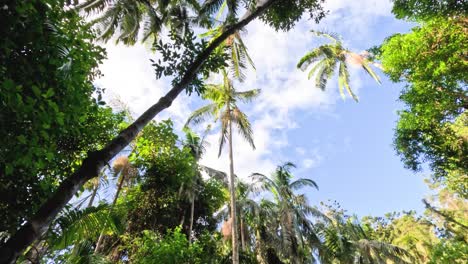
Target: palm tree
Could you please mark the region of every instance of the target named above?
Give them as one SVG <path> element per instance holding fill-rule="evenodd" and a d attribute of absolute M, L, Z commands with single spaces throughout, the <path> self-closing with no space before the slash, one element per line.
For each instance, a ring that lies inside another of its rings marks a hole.
<path fill-rule="evenodd" d="M 255 66 L 253 61 L 248 53 L 247 48 L 243 41 L 241 36 L 241 32 L 238 30 L 231 35 L 218 47 L 216 52 L 222 53 L 227 51 L 227 55 L 229 56 L 229 66 L 230 72 L 234 78 L 238 79 L 241 82 L 245 80 L 245 75 L 244 70 L 249 66 L 255 70 Z M 223 33 L 224 26 L 219 26 L 201 35 L 203 37 L 210 37 L 214 39 Z"/>
<path fill-rule="evenodd" d="M 216 12 L 218 20 L 223 13 L 227 6 L 227 8 L 228 8 L 225 22 L 229 23 L 232 22 L 235 17 L 240 6 L 243 1 L 237 0 L 205 0 L 201 8 L 201 13 L 204 14 L 208 15 L 212 15 Z"/>
<path fill-rule="evenodd" d="M 317 35 L 331 39 L 332 43 L 323 45 L 309 52 L 301 58 L 297 65 L 297 67 L 304 71 L 311 65 L 313 64 L 308 74 L 309 79 L 315 75 L 316 79 L 315 80 L 316 87 L 325 90 L 328 79 L 332 78 L 337 69 L 338 71 L 338 77 L 339 91 L 343 99 L 345 96 L 343 86 L 354 100 L 358 101 L 357 97 L 353 92 L 350 86 L 350 75 L 348 69 L 348 63 L 354 65 L 360 66 L 373 78 L 380 84 L 382 82 L 369 65 L 373 63 L 369 59 L 367 53 L 359 54 L 352 52 L 344 47 L 341 39 L 333 34 L 315 31 L 311 31 Z"/>
<path fill-rule="evenodd" d="M 100 39 L 107 41 L 114 36 L 120 41 L 127 45 L 131 45 L 137 42 L 140 31 L 142 35 L 141 41 L 145 41 L 152 36 L 155 40 L 163 27 L 165 26 L 180 33 L 185 32 L 190 24 L 196 20 L 188 15 L 192 12 L 199 13 L 200 6 L 197 0 L 173 0 L 169 1 L 153 0 L 88 0 L 73 8 L 88 14 L 98 14 L 97 18 L 93 19 L 91 23 L 97 27 Z M 140 28 L 143 24 L 143 29 Z"/>
<path fill-rule="evenodd" d="M 297 195 L 293 192 L 304 187 L 312 187 L 318 189 L 317 185 L 312 179 L 302 178 L 292 181 L 293 176 L 290 170 L 296 166 L 292 163 L 288 162 L 276 168 L 276 170 L 270 178 L 262 174 L 256 173 L 252 175 L 255 181 L 260 183 L 260 189 L 267 190 L 273 195 L 273 204 L 276 217 L 276 223 L 275 230 L 269 232 L 272 234 L 278 234 L 278 236 L 272 238 L 279 252 L 283 252 L 283 257 L 290 257 L 293 263 L 303 263 L 306 259 L 305 251 L 309 257 L 312 256 L 312 246 L 319 245 L 319 239 L 316 234 L 311 222 L 308 216 L 324 217 L 318 210 L 310 206 L 304 195 Z"/>
<path fill-rule="evenodd" d="M 252 190 L 249 185 L 244 182 L 238 181 L 237 186 L 237 193 L 238 201 L 237 205 L 238 209 L 238 215 L 240 226 L 239 225 L 240 230 L 241 250 L 246 252 L 248 244 L 250 244 L 250 237 L 248 223 L 245 221 L 249 218 L 251 218 L 256 215 L 257 215 L 260 209 L 258 203 L 250 197 Z"/>
<path fill-rule="evenodd" d="M 108 181 L 106 176 L 105 169 L 102 169 L 101 171 L 96 178 L 94 178 L 88 182 L 84 185 L 84 189 L 91 192 L 88 203 L 87 207 L 89 207 L 93 206 L 97 193 L 100 187 L 108 184 Z"/>
<path fill-rule="evenodd" d="M 138 174 L 138 170 L 131 165 L 127 156 L 121 156 L 116 158 L 113 165 L 113 171 L 115 176 L 118 180 L 116 193 L 115 194 L 112 203 L 110 207 L 110 212 L 112 212 L 116 204 L 123 187 L 124 187 L 124 184 L 129 184 L 135 179 Z M 98 253 L 101 249 L 101 245 L 103 241 L 104 237 L 104 232 L 101 233 L 96 244 L 95 251 L 93 252 Z M 108 223 L 104 223 L 105 226 Z"/>
<path fill-rule="evenodd" d="M 319 250 L 320 261 L 326 263 L 353 263 L 357 264 L 366 263 L 385 263 L 389 260 L 393 263 L 412 263 L 412 258 L 407 251 L 399 247 L 383 242 L 372 239 L 360 224 L 356 217 L 345 216 L 342 211 L 330 211 L 326 213 L 331 221 L 321 222 L 316 224 L 319 229 L 323 239 L 323 243 Z"/>
<path fill-rule="evenodd" d="M 220 155 L 227 139 L 229 146 L 229 154 L 230 168 L 229 172 L 230 188 L 230 200 L 233 236 L 232 234 L 233 264 L 239 263 L 238 252 L 238 243 L 236 211 L 236 193 L 235 184 L 232 138 L 232 125 L 235 124 L 239 132 L 250 145 L 255 149 L 253 138 L 251 125 L 247 118 L 246 114 L 241 111 L 237 105 L 237 101 L 249 102 L 259 95 L 260 90 L 256 89 L 242 92 L 235 91 L 232 81 L 228 77 L 226 71 L 222 70 L 223 83 L 218 85 L 210 84 L 206 85 L 206 90 L 203 97 L 213 102 L 193 112 L 187 121 L 186 125 L 193 123 L 197 124 L 203 121 L 208 117 L 215 117 L 215 121 L 220 121 L 221 125 L 221 133 L 219 143 L 219 148 L 218 157 Z"/>
<path fill-rule="evenodd" d="M 215 51 L 219 53 L 224 53 L 227 49 L 227 54 L 229 57 L 229 68 L 232 76 L 242 82 L 245 80 L 245 75 L 243 71 L 250 65 L 255 71 L 255 66 L 253 61 L 248 53 L 247 48 L 242 39 L 241 34 L 241 30 L 237 30 L 227 38 Z M 215 22 L 219 24 L 217 27 L 211 28 L 209 31 L 199 36 L 204 37 L 209 37 L 213 40 L 222 34 L 226 26 L 226 22 L 229 23 L 230 15 L 235 14 L 240 1 L 234 0 L 207 0 L 202 7 L 202 13 L 206 13 L 211 14 L 217 11 Z M 221 16 L 225 13 L 226 6 L 228 8 L 226 21 L 220 21 Z"/>
<path fill-rule="evenodd" d="M 195 172 L 192 178 L 181 186 L 181 193 L 189 200 L 190 204 L 190 209 L 189 232 L 189 244 L 193 243 L 192 242 L 193 219 L 195 210 L 195 201 L 198 197 L 201 183 L 202 179 L 201 170 L 202 172 L 201 166 L 199 162 L 202 157 L 205 150 L 205 144 L 206 146 L 205 138 L 206 134 L 201 138 L 187 127 L 185 130 L 184 128 L 186 138 L 184 143 L 186 148 L 187 146 L 190 150 L 190 152 L 195 160 L 194 167 Z M 182 224 L 184 221 L 182 219 Z"/>

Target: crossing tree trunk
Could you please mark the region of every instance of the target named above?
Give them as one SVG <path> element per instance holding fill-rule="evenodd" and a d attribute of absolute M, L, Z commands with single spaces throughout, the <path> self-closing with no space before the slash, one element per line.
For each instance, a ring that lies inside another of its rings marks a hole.
<path fill-rule="evenodd" d="M 244 16 L 237 22 L 227 26 L 221 35 L 211 41 L 207 48 L 200 53 L 189 66 L 178 83 L 175 84 L 169 92 L 148 109 L 136 120 L 128 127 L 122 131 L 102 149 L 98 151 L 89 152 L 79 168 L 71 175 L 62 182 L 54 193 L 46 200 L 35 214 L 13 235 L 9 239 L 6 243 L 0 246 L 0 264 L 15 263 L 17 258 L 22 254 L 24 250 L 46 232 L 53 220 L 71 199 L 80 188 L 89 180 L 97 176 L 102 168 L 115 156 L 126 147 L 149 122 L 158 114 L 165 109 L 171 106 L 172 103 L 185 88 L 194 80 L 203 64 L 209 57 L 212 52 L 231 35 L 265 12 L 272 4 L 279 0 L 266 0 L 258 3 L 256 8 L 252 11 L 248 10 Z"/>

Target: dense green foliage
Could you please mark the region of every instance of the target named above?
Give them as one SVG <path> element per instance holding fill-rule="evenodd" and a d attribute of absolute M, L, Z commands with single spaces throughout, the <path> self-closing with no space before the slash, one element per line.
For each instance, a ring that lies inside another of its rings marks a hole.
<path fill-rule="evenodd" d="M 445 17 L 455 15 L 466 15 L 468 11 L 468 2 L 461 0 L 446 0 L 442 1 L 438 0 L 393 0 L 394 4 L 393 8 L 393 12 L 396 16 L 396 17 L 401 19 L 406 18 L 419 20 L 422 19 L 427 19 L 435 17 Z"/>
<path fill-rule="evenodd" d="M 261 18 L 263 22 L 277 30 L 290 31 L 294 26 L 304 14 L 304 13 L 308 14 L 310 19 L 314 19 L 317 23 L 327 14 L 322 5 L 325 0 L 278 0 L 273 5 Z"/>
<path fill-rule="evenodd" d="M 419 25 L 406 34 L 397 34 L 387 39 L 379 49 L 377 58 L 381 60 L 384 70 L 393 82 L 407 81 L 399 99 L 405 104 L 405 109 L 399 112 L 399 119 L 395 133 L 395 147 L 407 167 L 415 171 L 419 170 L 428 163 L 432 171 L 431 180 L 438 194 L 432 201 L 423 200 L 427 208 L 425 217 L 417 217 L 413 214 L 389 215 L 387 219 L 374 219 L 373 229 L 381 239 L 407 249 L 416 261 L 423 263 L 465 263 L 468 259 L 467 241 L 468 220 L 466 198 L 468 194 L 468 121 L 467 116 L 468 100 L 467 81 L 468 63 L 466 56 L 468 49 L 467 21 L 466 17 L 468 8 L 466 1 L 395 1 L 393 11 L 398 18 L 406 18 L 418 21 Z"/>
<path fill-rule="evenodd" d="M 25 221 L 60 183 L 65 178 L 77 167 L 87 151 L 96 149 L 116 134 L 121 118 L 113 114 L 111 109 L 100 106 L 101 91 L 93 86 L 92 82 L 99 74 L 97 67 L 105 55 L 103 49 L 91 43 L 94 36 L 76 14 L 62 12 L 62 1 L 8 1 L 0 11 L 2 19 L 0 51 L 0 136 L 0 211 L 7 212 L 0 221 L 0 231 L 14 232 L 21 223 Z M 94 99 L 92 95 L 97 95 L 98 100 Z"/>
<path fill-rule="evenodd" d="M 467 22 L 465 18 L 437 18 L 424 22 L 410 33 L 393 36 L 385 42 L 381 49 L 380 57 L 385 71 L 393 81 L 400 81 L 404 80 L 408 82 L 400 97 L 401 101 L 405 103 L 406 108 L 399 112 L 400 119 L 396 128 L 395 145 L 406 166 L 414 170 L 419 170 L 423 162 L 428 162 L 434 172 L 433 180 L 442 182 L 465 197 L 467 196 L 468 154 L 468 142 L 466 109 L 468 108 L 467 80 L 468 62 L 465 57 L 468 49 L 468 36 L 466 32 Z"/>

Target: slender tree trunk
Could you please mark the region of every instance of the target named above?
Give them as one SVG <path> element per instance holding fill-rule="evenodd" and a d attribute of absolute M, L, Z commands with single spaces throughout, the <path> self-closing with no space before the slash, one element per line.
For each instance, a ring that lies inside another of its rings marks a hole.
<path fill-rule="evenodd" d="M 240 231 L 241 243 L 241 247 L 242 251 L 245 251 L 245 238 L 244 227 L 244 223 L 243 219 L 242 212 L 239 213 L 240 225 Z"/>
<path fill-rule="evenodd" d="M 88 204 L 87 206 L 88 208 L 92 206 L 96 195 L 99 187 L 100 180 L 101 174 L 98 175 L 98 176 L 96 185 L 94 186 L 93 191 Z"/>
<path fill-rule="evenodd" d="M 112 203 L 109 213 L 111 213 L 116 203 L 120 193 L 126 176 L 125 173 L 121 172 L 120 180 L 118 184 L 117 190 Z M 104 238 L 104 230 L 101 232 L 95 247 L 94 254 L 97 254 L 100 250 L 101 245 Z M 104 225 L 104 229 L 106 227 L 107 223 L 105 223 Z"/>
<path fill-rule="evenodd" d="M 263 239 L 259 230 L 260 229 L 256 229 L 255 248 L 257 259 L 260 264 L 267 264 L 265 257 L 266 255 L 264 251 L 264 247 L 262 241 Z"/>
<path fill-rule="evenodd" d="M 293 219 L 290 211 L 287 214 L 287 233 L 288 233 L 291 245 L 290 252 L 291 250 L 291 258 L 293 261 L 293 263 L 299 263 L 298 258 L 298 247 L 296 238 L 293 225 Z"/>
<path fill-rule="evenodd" d="M 191 208 L 190 217 L 189 234 L 189 244 L 191 244 L 192 240 L 192 233 L 194 217 L 194 204 L 195 198 L 193 195 L 191 198 Z"/>
<path fill-rule="evenodd" d="M 236 191 L 235 187 L 233 155 L 232 136 L 232 127 L 231 116 L 229 118 L 229 133 L 228 131 L 229 137 L 229 154 L 230 168 L 229 172 L 230 184 L 230 204 L 232 224 L 232 256 L 233 264 L 239 264 L 238 236 L 237 219 L 236 213 L 237 209 L 236 202 Z M 227 108 L 229 115 L 231 115 L 229 105 L 228 103 Z"/>
<path fill-rule="evenodd" d="M 169 107 L 181 92 L 193 81 L 202 65 L 209 57 L 212 52 L 232 34 L 245 26 L 257 17 L 264 13 L 270 6 L 278 0 L 267 0 L 258 4 L 254 11 L 248 11 L 238 22 L 226 27 L 225 31 L 221 35 L 216 38 L 198 55 L 177 84 L 175 84 L 171 90 L 156 103 L 146 110 L 143 114 L 102 149 L 98 151 L 88 153 L 87 158 L 83 160 L 81 167 L 77 169 L 74 173 L 63 181 L 52 195 L 42 205 L 39 209 L 5 244 L 0 246 L 0 264 L 9 263 L 14 263 L 23 251 L 46 231 L 53 220 L 81 187 L 89 180 L 98 175 L 100 170 L 116 155 L 129 144 L 146 125 L 158 114 L 163 110 Z"/>
<path fill-rule="evenodd" d="M 183 227 L 185 220 L 185 210 L 183 210 L 182 219 L 181 217 L 180 226 L 183 228 L 181 229 L 185 229 Z"/>

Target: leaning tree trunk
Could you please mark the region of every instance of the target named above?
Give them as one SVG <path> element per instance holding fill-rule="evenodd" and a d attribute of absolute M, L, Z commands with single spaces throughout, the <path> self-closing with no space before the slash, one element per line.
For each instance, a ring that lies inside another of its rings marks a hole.
<path fill-rule="evenodd" d="M 236 193 L 234 177 L 233 151 L 232 140 L 232 127 L 231 116 L 229 117 L 229 133 L 228 131 L 229 137 L 229 155 L 230 169 L 229 173 L 230 183 L 230 199 L 232 226 L 232 258 L 233 264 L 239 264 L 238 235 L 236 209 L 237 208 L 236 203 Z M 229 103 L 227 109 L 229 115 L 231 115 L 230 110 Z"/>
<path fill-rule="evenodd" d="M 42 235 L 46 231 L 53 220 L 71 199 L 78 190 L 89 180 L 98 175 L 100 170 L 116 155 L 127 146 L 148 123 L 158 114 L 163 110 L 169 107 L 181 92 L 193 81 L 202 65 L 209 57 L 212 52 L 232 34 L 243 27 L 262 14 L 277 0 L 268 0 L 258 4 L 255 10 L 247 12 L 238 22 L 226 27 L 224 32 L 210 43 L 205 50 L 200 53 L 189 66 L 178 83 L 175 84 L 171 90 L 156 103 L 148 109 L 136 120 L 128 127 L 121 132 L 102 149 L 98 151 L 89 152 L 79 168 L 62 182 L 54 193 L 46 200 L 35 214 L 4 244 L 0 248 L 0 264 L 15 263 L 17 259 L 27 247 Z"/>

